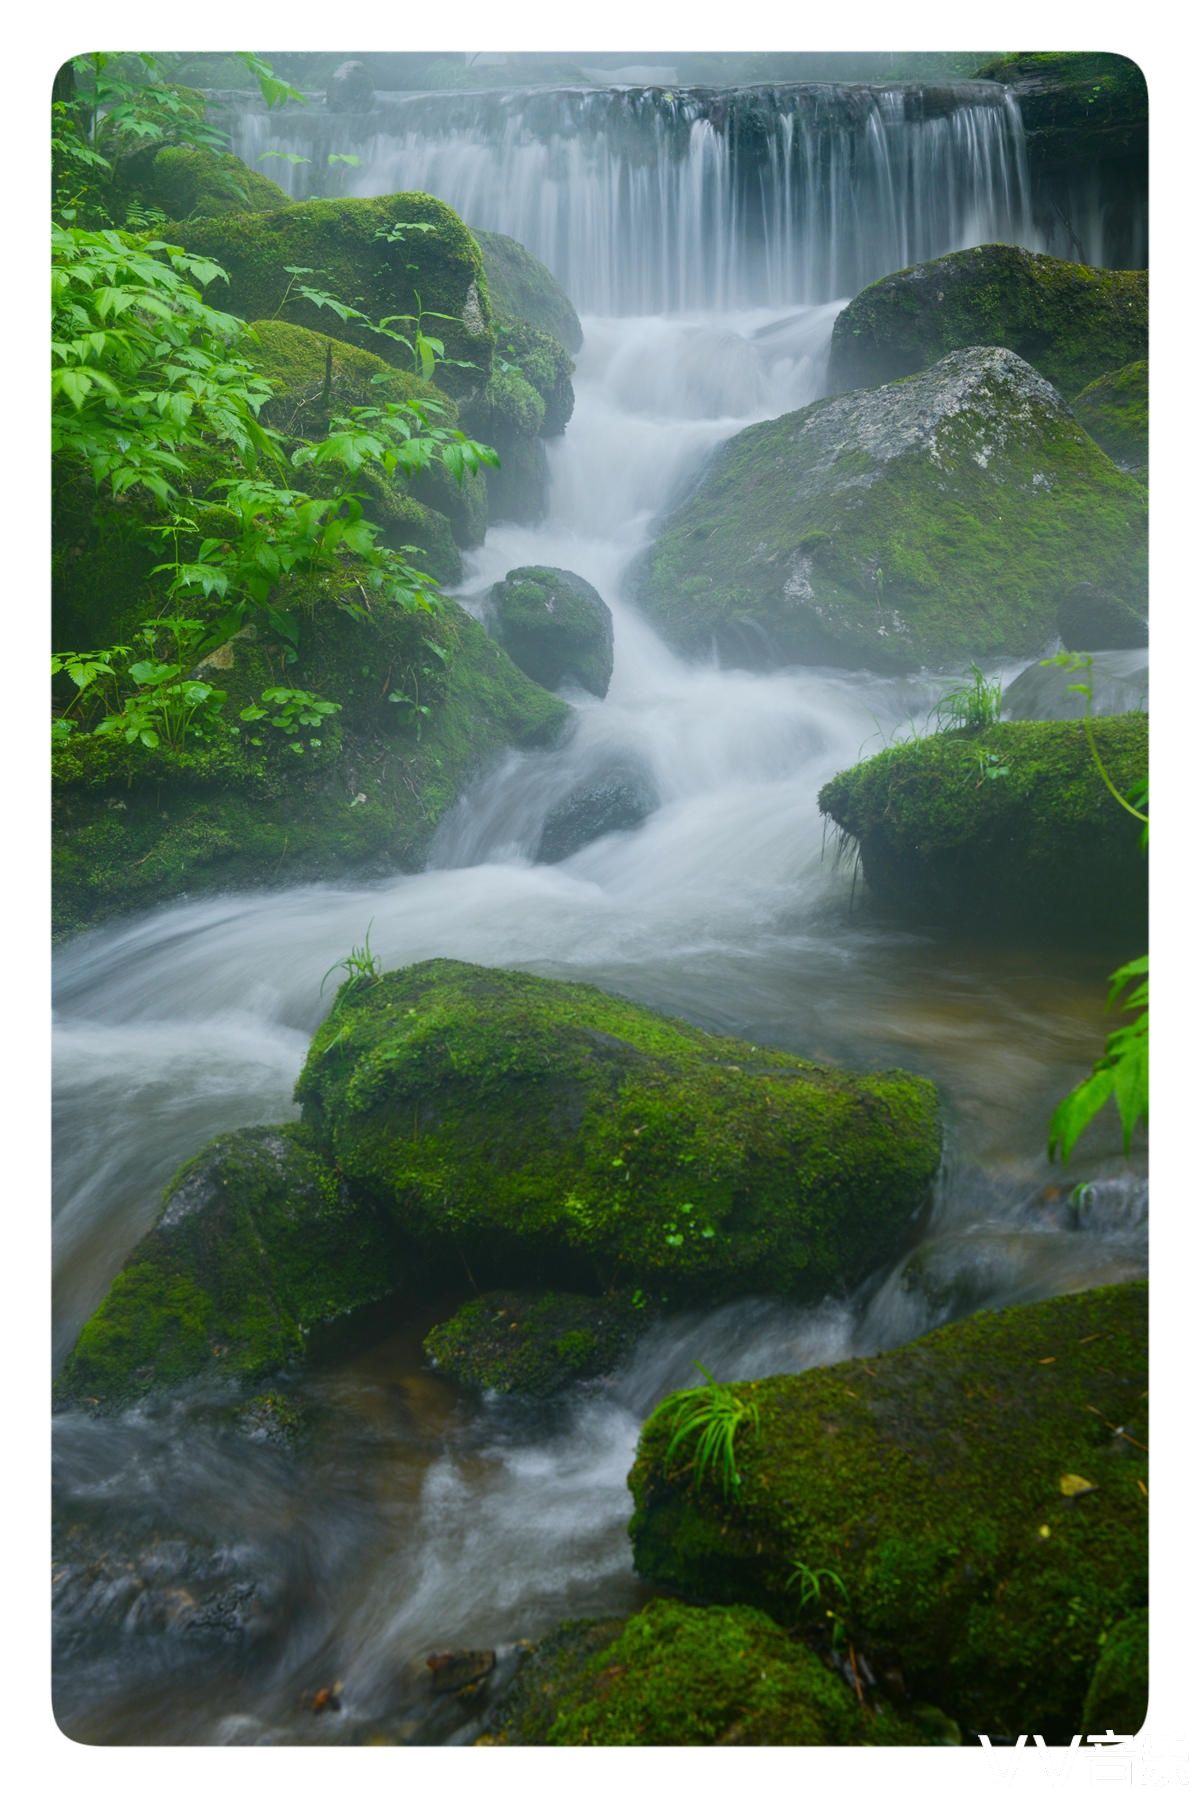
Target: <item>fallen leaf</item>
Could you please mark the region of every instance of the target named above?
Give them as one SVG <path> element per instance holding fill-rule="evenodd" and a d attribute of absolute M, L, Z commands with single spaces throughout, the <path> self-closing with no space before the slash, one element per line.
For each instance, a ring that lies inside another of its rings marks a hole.
<path fill-rule="evenodd" d="M 1098 1490 L 1097 1486 L 1082 1476 L 1075 1474 L 1064 1474 L 1059 1480 L 1059 1488 L 1064 1497 L 1075 1498 L 1087 1493 Z"/>

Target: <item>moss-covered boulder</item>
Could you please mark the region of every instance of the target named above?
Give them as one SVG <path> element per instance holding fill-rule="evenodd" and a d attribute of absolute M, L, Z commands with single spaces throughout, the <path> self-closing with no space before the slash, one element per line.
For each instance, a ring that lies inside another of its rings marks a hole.
<path fill-rule="evenodd" d="M 573 304 L 549 270 L 518 241 L 506 235 L 474 229 L 474 235 L 482 253 L 493 311 L 498 321 L 524 321 L 554 339 L 570 355 L 577 354 L 583 343 L 582 329 Z"/>
<path fill-rule="evenodd" d="M 1148 623 L 1144 607 L 1131 606 L 1121 595 L 1089 583 L 1080 583 L 1064 596 L 1057 609 L 1056 622 L 1064 647 L 1072 651 L 1132 650 L 1146 647 L 1148 643 Z"/>
<path fill-rule="evenodd" d="M 1065 397 L 1071 397 L 1102 375 L 1146 353 L 1148 325 L 1148 277 L 1145 271 L 1115 271 L 1066 262 L 1008 245 L 992 244 L 961 251 L 889 275 L 865 288 L 836 319 L 830 354 L 830 380 L 836 389 L 873 386 L 924 370 L 953 350 L 994 344 L 1011 350 L 1039 371 Z"/>
<path fill-rule="evenodd" d="M 827 782 L 817 798 L 821 811 L 858 845 L 867 886 L 878 901 L 910 918 L 950 925 L 964 931 L 1031 931 L 1058 936 L 1089 935 L 1136 945 L 1144 935 L 1147 911 L 1146 864 L 1139 847 L 1141 827 L 1107 792 L 1092 757 L 1082 722 L 1008 722 L 976 732 L 943 733 L 895 745 Z M 1095 721 L 1099 751 L 1118 791 L 1126 792 L 1148 773 L 1148 717 L 1135 713 Z"/>
<path fill-rule="evenodd" d="M 642 1313 L 619 1300 L 561 1292 L 497 1291 L 469 1300 L 453 1317 L 434 1327 L 424 1339 L 424 1351 L 439 1371 L 476 1390 L 521 1395 L 539 1400 L 550 1398 L 578 1380 L 594 1378 L 611 1371 L 642 1328 Z"/>
<path fill-rule="evenodd" d="M 1072 408 L 1079 421 L 1098 444 L 1121 468 L 1142 478 L 1147 474 L 1149 457 L 1148 436 L 1148 362 L 1143 359 L 1103 375 L 1084 388 L 1072 401 Z"/>
<path fill-rule="evenodd" d="M 636 576 L 641 602 L 676 647 L 745 665 L 809 662 L 899 670 L 1041 651 L 1054 636 L 1056 603 L 1080 579 L 1110 585 L 1136 600 L 1146 581 L 1146 493 L 1097 448 L 1047 381 L 1006 348 L 961 349 L 908 379 L 830 399 L 740 432 L 717 452 L 695 489 L 667 521 Z"/>
<path fill-rule="evenodd" d="M 258 1379 L 303 1356 L 310 1331 L 389 1293 L 401 1277 L 394 1225 L 368 1200 L 352 1200 L 340 1175 L 294 1126 L 245 1129 L 215 1140 L 182 1168 L 167 1188 L 158 1223 L 136 1247 L 103 1302 L 85 1326 L 56 1386 L 59 1401 L 123 1401 L 211 1370 L 235 1378 Z"/>
<path fill-rule="evenodd" d="M 521 670 L 550 691 L 566 684 L 577 685 L 603 699 L 607 692 L 613 668 L 613 628 L 610 610 L 594 587 L 581 577 L 563 569 L 532 566 L 514 569 L 492 588 L 489 599 L 497 639 Z"/>
<path fill-rule="evenodd" d="M 303 298 L 298 288 L 305 284 L 325 291 L 376 321 L 436 313 L 444 316 L 425 320 L 428 333 L 444 341 L 446 360 L 437 366 L 437 384 L 456 396 L 481 391 L 492 367 L 493 331 L 480 251 L 470 232 L 448 205 L 428 195 L 408 193 L 361 199 L 317 199 L 289 205 L 272 213 L 243 213 L 190 221 L 180 230 L 184 246 L 217 260 L 230 279 L 221 304 L 245 320 L 284 318 L 371 350 L 397 368 L 413 369 L 413 351 Z M 412 339 L 412 329 L 399 321 L 391 328 Z M 296 266 L 314 271 L 300 278 L 286 272 Z"/>
<path fill-rule="evenodd" d="M 147 156 L 135 158 L 132 166 L 134 187 L 128 196 L 144 207 L 155 207 L 174 221 L 236 213 L 263 213 L 281 210 L 289 205 L 288 196 L 278 184 L 232 155 L 222 154 L 204 147 L 166 146 Z"/>
<path fill-rule="evenodd" d="M 1085 1697 L 1081 1728 L 1083 1733 L 1135 1735 L 1141 1728 L 1147 1716 L 1149 1672 L 1148 1611 L 1143 1610 L 1125 1618 L 1105 1635 L 1101 1652 Z"/>
<path fill-rule="evenodd" d="M 115 913 L 179 897 L 245 886 L 341 876 L 352 869 L 416 868 L 443 813 L 488 760 L 510 746 L 531 748 L 550 741 L 569 714 L 564 706 L 522 674 L 475 620 L 447 599 L 432 612 L 410 613 L 376 596 L 367 618 L 346 611 L 338 599 L 363 595 L 332 580 L 311 586 L 299 611 L 299 658 L 287 671 L 288 684 L 313 690 L 342 708 L 320 731 L 320 746 L 293 752 L 290 739 L 267 727 L 257 733 L 247 728 L 175 753 L 126 745 L 111 737 L 75 736 L 56 746 L 54 757 L 53 917 L 59 934 L 90 926 Z M 228 695 L 224 715 L 231 720 L 280 675 L 265 645 L 250 631 L 228 643 L 197 671 Z"/>
<path fill-rule="evenodd" d="M 532 1746 L 609 1746 L 796 1745 L 915 1742 L 922 1739 L 889 1715 L 858 1704 L 851 1688 L 803 1643 L 795 1641 L 764 1613 L 746 1606 L 694 1607 L 660 1597 L 629 1620 L 584 1621 L 562 1625 L 537 1645 L 504 1697 L 489 1743 Z"/>
<path fill-rule="evenodd" d="M 1147 1287 L 1137 1282 L 972 1317 L 887 1354 L 728 1388 L 757 1411 L 734 1436 L 740 1483 L 725 1491 L 719 1478 L 697 1478 L 686 1454 L 667 1460 L 674 1415 L 668 1402 L 646 1424 L 630 1480 L 636 1507 L 631 1527 L 637 1571 L 698 1600 L 759 1606 L 785 1625 L 813 1628 L 829 1605 L 880 1681 L 948 1710 L 966 1738 L 1036 1732 L 1057 1741 L 1078 1733 L 1088 1687 L 1108 1630 L 1147 1602 L 1146 1424 Z M 819 1607 L 803 1569 L 823 1579 Z"/>
<path fill-rule="evenodd" d="M 476 1278 L 600 1291 L 638 1286 L 650 1294 L 708 1296 L 760 1291 L 815 1295 L 854 1279 L 895 1253 L 924 1203 L 941 1155 L 934 1088 L 901 1071 L 856 1076 L 675 1022 L 589 987 L 449 961 L 430 961 L 391 974 L 348 995 L 315 1037 L 297 1088 L 305 1118 L 350 1180 L 386 1204 L 414 1236 L 459 1247 Z"/>
<path fill-rule="evenodd" d="M 1148 99 L 1145 79 L 1137 64 L 1125 56 L 1099 52 L 1011 52 L 992 59 L 977 69 L 976 78 L 998 81 L 1011 88 L 1019 100 L 1028 156 L 1034 173 L 1076 171 L 1083 172 L 1116 158 L 1145 157 L 1148 121 Z"/>

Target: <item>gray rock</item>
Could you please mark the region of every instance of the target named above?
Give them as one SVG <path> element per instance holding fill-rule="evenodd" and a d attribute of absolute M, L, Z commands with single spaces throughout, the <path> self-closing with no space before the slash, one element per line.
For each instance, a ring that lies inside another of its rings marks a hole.
<path fill-rule="evenodd" d="M 1093 692 L 1093 712 L 1098 715 L 1111 715 L 1148 709 L 1148 658 L 1144 650 L 1101 651 L 1094 655 L 1088 672 L 1035 663 L 1021 672 L 1003 692 L 1003 716 L 1016 720 L 1063 720 L 1081 717 L 1085 710 L 1085 696 L 1068 690 L 1089 679 Z"/>
<path fill-rule="evenodd" d="M 545 864 L 562 861 L 605 834 L 636 829 L 658 806 L 658 794 L 647 772 L 631 764 L 619 763 L 583 783 L 548 813 L 534 859 Z"/>
<path fill-rule="evenodd" d="M 335 69 L 327 85 L 326 104 L 331 111 L 356 114 L 370 111 L 374 102 L 374 89 L 370 74 L 365 64 L 357 60 L 348 60 Z"/>
<path fill-rule="evenodd" d="M 520 669 L 539 684 L 553 691 L 564 684 L 577 685 L 603 699 L 612 674 L 612 621 L 609 609 L 594 587 L 577 575 L 559 568 L 524 567 L 512 570 L 490 592 L 495 637 Z"/>

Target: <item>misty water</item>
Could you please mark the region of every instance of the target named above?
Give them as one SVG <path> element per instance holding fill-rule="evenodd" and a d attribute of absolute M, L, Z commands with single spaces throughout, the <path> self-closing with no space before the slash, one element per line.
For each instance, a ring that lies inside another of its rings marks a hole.
<path fill-rule="evenodd" d="M 421 1362 L 420 1338 L 452 1300 L 390 1322 L 376 1344 L 291 1377 L 312 1421 L 298 1453 L 232 1430 L 220 1398 L 204 1391 L 153 1400 L 119 1418 L 68 1413 L 56 1419 L 58 1717 L 75 1736 L 98 1741 L 454 1741 L 471 1730 L 455 1700 L 432 1706 L 416 1675 L 431 1651 L 512 1647 L 563 1618 L 628 1611 L 642 1601 L 629 1554 L 627 1477 L 640 1422 L 663 1392 L 695 1380 L 694 1358 L 725 1378 L 789 1371 L 889 1347 L 967 1311 L 1130 1277 L 1145 1267 L 1145 1172 L 1099 1127 L 1071 1170 L 1095 1189 L 1081 1209 L 1045 1155 L 1046 1117 L 1097 1052 L 1108 958 L 1081 947 L 1053 951 L 898 927 L 867 908 L 852 863 L 823 832 L 815 795 L 830 775 L 928 722 L 946 680 L 803 668 L 759 675 L 679 660 L 624 596 L 628 566 L 715 445 L 741 427 L 820 397 L 833 318 L 852 290 L 828 292 L 829 257 L 813 304 L 784 299 L 764 272 L 757 303 L 723 280 L 708 310 L 665 303 L 643 313 L 603 275 L 571 294 L 585 317 L 573 421 L 551 451 L 551 507 L 540 527 L 495 526 L 470 560 L 461 602 L 481 612 L 492 581 L 531 562 L 572 569 L 596 585 L 614 613 L 615 674 L 604 702 L 574 692 L 571 732 L 555 750 L 507 756 L 443 820 L 423 873 L 180 902 L 79 936 L 57 953 L 55 988 L 55 1347 L 59 1361 L 156 1210 L 169 1174 L 217 1131 L 294 1116 L 290 1089 L 331 993 L 322 976 L 367 930 L 386 969 L 438 954 L 591 982 L 701 1025 L 860 1069 L 905 1066 L 939 1083 L 946 1125 L 946 1159 L 921 1241 L 862 1288 L 808 1307 L 754 1300 L 658 1323 L 624 1368 L 546 1415 L 509 1400 L 465 1398 Z M 533 860 L 546 817 L 568 793 L 615 766 L 637 770 L 659 802 L 641 828 L 604 837 L 552 866 Z M 962 206 L 922 255 L 1020 229 L 1020 146 L 1008 120 L 1008 219 Z M 353 174 L 358 192 L 436 185 L 437 164 L 393 134 Z M 447 173 L 444 195 L 474 222 L 512 231 L 556 264 L 525 218 L 504 214 L 499 176 L 473 212 Z M 341 1711 L 315 1716 L 299 1708 L 303 1693 L 344 1681 Z M 849 266 L 896 263 L 866 235 Z M 984 180 L 967 148 L 958 175 L 962 192 Z M 703 207 L 687 253 L 703 261 Z M 852 194 L 839 228 L 856 230 Z M 982 191 L 997 192 L 994 155 Z"/>

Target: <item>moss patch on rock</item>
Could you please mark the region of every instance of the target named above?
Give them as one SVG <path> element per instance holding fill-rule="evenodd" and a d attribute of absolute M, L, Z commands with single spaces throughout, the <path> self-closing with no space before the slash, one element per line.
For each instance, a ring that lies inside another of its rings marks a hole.
<path fill-rule="evenodd" d="M 1113 1732 L 1118 1735 L 1136 1735 L 1147 1718 L 1149 1673 L 1148 1611 L 1143 1610 L 1124 1619 L 1105 1635 L 1101 1652 L 1086 1694 L 1081 1728 L 1085 1734 Z"/>
<path fill-rule="evenodd" d="M 1104 375 L 1084 388 L 1072 402 L 1072 408 L 1079 421 L 1101 448 L 1123 469 L 1144 479 L 1147 473 L 1149 455 L 1148 434 L 1148 362 L 1143 359 Z"/>
<path fill-rule="evenodd" d="M 548 269 L 518 241 L 504 234 L 473 230 L 481 251 L 494 315 L 500 321 L 522 320 L 553 338 L 570 355 L 577 353 L 583 344 L 582 328 L 572 302 Z"/>
<path fill-rule="evenodd" d="M 306 1118 L 348 1177 L 388 1205 L 413 1235 L 459 1246 L 476 1277 L 601 1291 L 640 1286 L 650 1294 L 712 1296 L 761 1291 L 814 1295 L 852 1281 L 897 1251 L 925 1200 L 941 1154 L 934 1088 L 926 1081 L 900 1072 L 856 1076 L 734 1039 L 718 1037 L 588 987 L 450 961 L 428 961 L 389 975 L 347 996 L 316 1036 L 296 1090 Z"/>
<path fill-rule="evenodd" d="M 894 1674 L 911 1698 L 941 1705 L 959 1721 L 965 1739 L 1036 1731 L 1057 1741 L 1078 1733 L 1088 1687 L 1108 1630 L 1147 1602 L 1146 1286 L 1135 1282 L 972 1317 L 884 1355 L 732 1387 L 758 1407 L 759 1426 L 735 1439 L 741 1483 L 725 1498 L 719 1480 L 696 1481 L 685 1456 L 665 1465 L 672 1415 L 661 1406 L 645 1426 L 630 1481 L 637 1507 L 631 1526 L 637 1570 L 697 1600 L 759 1606 L 784 1624 L 812 1625 L 797 1566 L 837 1574 L 847 1595 L 837 1603 L 850 1638 L 881 1679 Z"/>
<path fill-rule="evenodd" d="M 912 918 L 981 931 L 1023 931 L 1103 937 L 1135 948 L 1144 936 L 1147 912 L 1146 863 L 1140 848 L 1141 826 L 1108 794 L 1092 758 L 1082 722 L 1009 721 L 975 732 L 943 733 L 901 743 L 834 777 L 817 795 L 820 811 L 858 844 L 867 885 L 876 898 Z M 1148 717 L 1135 713 L 1094 721 L 1101 756 L 1118 790 L 1125 793 L 1148 772 Z"/>
<path fill-rule="evenodd" d="M 870 387 L 926 369 L 951 351 L 978 345 L 997 345 L 1014 351 L 1068 398 L 1104 374 L 1146 354 L 1148 326 L 1148 277 L 1145 271 L 1120 271 L 1067 262 L 1008 245 L 990 244 L 958 252 L 887 275 L 860 292 L 835 321 L 830 357 L 830 379 L 836 388 Z"/>
<path fill-rule="evenodd" d="M 1146 492 L 1096 447 L 1049 384 L 1009 350 L 984 348 L 956 351 L 920 374 L 882 387 L 830 399 L 740 432 L 717 452 L 692 494 L 669 518 L 637 574 L 640 601 L 676 647 L 745 665 L 806 662 L 900 670 L 1042 651 L 1054 637 L 1056 604 L 1070 586 L 1087 579 L 1138 599 L 1146 582 Z"/>
<path fill-rule="evenodd" d="M 843 1680 L 763 1613 L 747 1606 L 697 1607 L 658 1598 L 630 1620 L 568 1623 L 543 1640 L 519 1672 L 500 1709 L 497 1740 L 510 1745 L 589 1746 L 812 1745 L 919 1741 L 891 1717 L 860 1706 Z"/>
<path fill-rule="evenodd" d="M 430 332 L 444 341 L 447 361 L 437 364 L 437 384 L 456 396 L 483 390 L 491 371 L 493 347 L 492 323 L 480 249 L 464 224 L 448 206 L 429 195 L 406 193 L 366 199 L 313 199 L 270 213 L 244 213 L 188 222 L 181 232 L 185 248 L 214 258 L 228 274 L 229 286 L 220 303 L 245 319 L 283 319 L 321 331 L 376 353 L 395 367 L 412 370 L 411 351 L 301 297 L 297 286 L 308 284 L 365 313 L 372 321 L 424 312 L 448 315 L 428 323 Z M 312 268 L 312 276 L 292 277 L 288 267 Z M 402 322 L 391 328 L 405 333 Z"/>
<path fill-rule="evenodd" d="M 156 207 L 174 221 L 236 213 L 261 213 L 281 210 L 289 205 L 288 196 L 279 185 L 232 154 L 222 154 L 202 147 L 164 146 L 146 161 L 138 157 L 135 166 L 136 199 L 144 206 Z"/>
<path fill-rule="evenodd" d="M 295 1126 L 246 1129 L 215 1140 L 182 1168 L 167 1188 L 158 1222 L 132 1253 L 103 1302 L 84 1327 L 56 1387 L 58 1401 L 122 1402 L 213 1369 L 228 1377 L 257 1379 L 304 1355 L 309 1330 L 383 1296 L 397 1284 L 397 1244 L 393 1225 L 369 1202 L 352 1200 L 340 1176 Z"/>
<path fill-rule="evenodd" d="M 532 566 L 513 569 L 493 587 L 489 596 L 497 639 L 521 670 L 550 691 L 568 682 L 603 698 L 607 692 L 613 669 L 613 628 L 610 610 L 594 587 L 580 576 L 563 569 Z"/>
<path fill-rule="evenodd" d="M 412 613 L 377 600 L 369 618 L 356 617 L 339 606 L 336 581 L 314 586 L 302 611 L 299 661 L 283 670 L 251 634 L 236 638 L 199 671 L 228 693 L 228 717 L 274 681 L 311 688 L 343 707 L 321 733 L 323 747 L 296 756 L 265 734 L 262 748 L 253 748 L 245 733 L 173 754 L 86 735 L 57 744 L 54 755 L 54 919 L 59 934 L 92 925 L 111 915 L 188 894 L 341 875 L 352 869 L 417 868 L 439 819 L 489 758 L 508 746 L 532 747 L 552 741 L 568 709 L 525 677 L 470 616 L 446 599 L 432 612 Z"/>
<path fill-rule="evenodd" d="M 1005 54 L 984 64 L 975 78 L 995 80 L 1013 88 L 1019 98 L 1029 160 L 1035 171 L 1086 170 L 1100 160 L 1145 156 L 1148 124 L 1148 99 L 1145 79 L 1137 64 L 1123 55 L 1095 52 L 1027 52 Z"/>
<path fill-rule="evenodd" d="M 453 1317 L 431 1329 L 422 1346 L 436 1367 L 462 1384 L 482 1390 L 546 1400 L 579 1380 L 594 1378 L 612 1370 L 641 1329 L 642 1316 L 626 1302 L 573 1293 L 497 1291 L 469 1301 Z"/>

